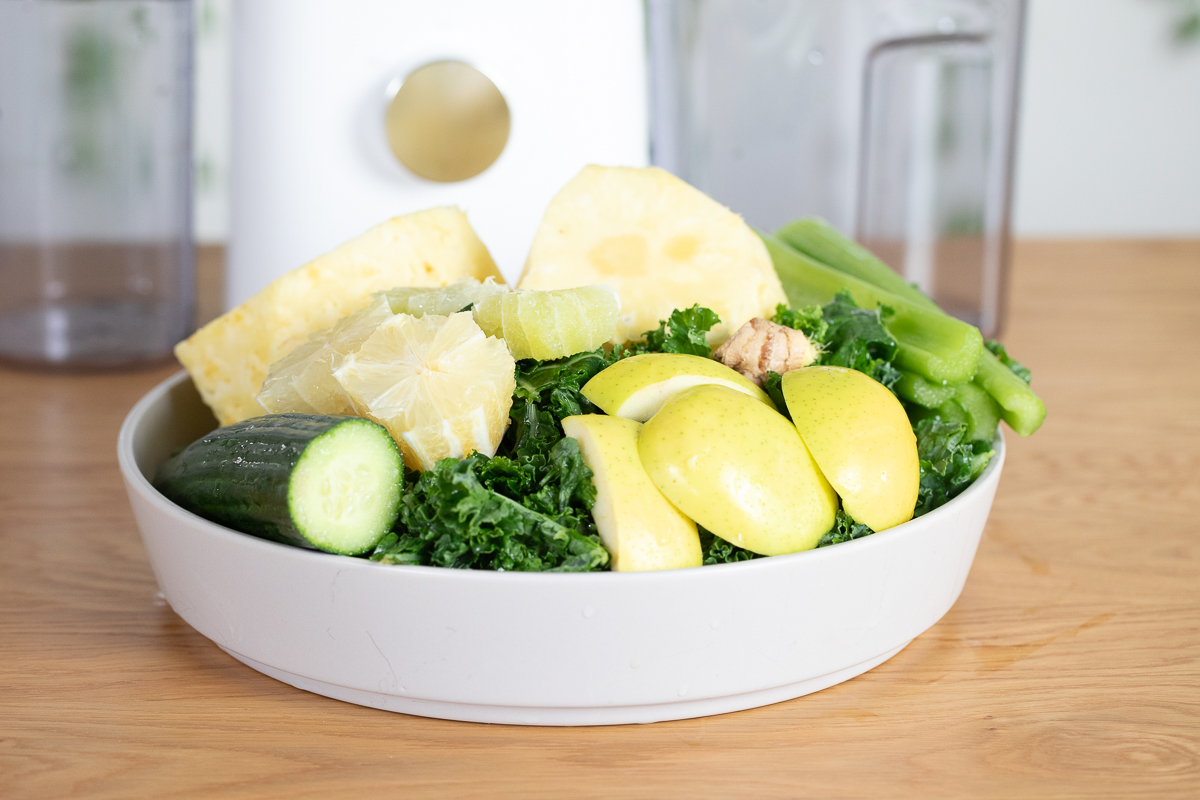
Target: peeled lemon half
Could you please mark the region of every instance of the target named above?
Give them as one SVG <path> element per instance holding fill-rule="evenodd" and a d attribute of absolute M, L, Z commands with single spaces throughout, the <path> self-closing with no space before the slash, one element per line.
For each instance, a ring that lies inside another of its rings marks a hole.
<path fill-rule="evenodd" d="M 467 311 L 446 316 L 398 314 L 386 320 L 332 373 L 359 414 L 385 426 L 399 445 L 406 464 L 413 469 L 427 469 L 444 457 L 462 458 L 476 451 L 493 456 L 506 429 L 515 383 L 515 361 L 502 340 L 487 336 Z"/>

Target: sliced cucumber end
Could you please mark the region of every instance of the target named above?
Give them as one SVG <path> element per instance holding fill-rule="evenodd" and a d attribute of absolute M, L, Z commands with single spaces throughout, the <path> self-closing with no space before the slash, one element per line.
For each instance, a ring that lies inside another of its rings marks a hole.
<path fill-rule="evenodd" d="M 298 533 L 318 549 L 344 555 L 359 555 L 371 549 L 393 526 L 398 516 L 403 472 L 401 455 L 393 439 L 383 427 L 367 419 L 347 419 L 312 440 L 297 462 L 289 481 L 288 504 L 293 523 Z"/>

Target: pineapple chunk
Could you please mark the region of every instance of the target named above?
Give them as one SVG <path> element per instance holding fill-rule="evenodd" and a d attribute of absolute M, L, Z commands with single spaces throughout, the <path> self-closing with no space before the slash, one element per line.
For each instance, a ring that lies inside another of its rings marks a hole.
<path fill-rule="evenodd" d="M 587 166 L 555 196 L 545 214 L 536 235 L 519 284 L 520 289 L 559 289 L 606 283 L 618 292 L 622 305 L 614 343 L 638 338 L 675 310 L 697 304 L 716 310 L 722 322 L 709 333 L 709 344 L 718 345 L 753 317 L 769 317 L 786 298 L 763 242 L 740 217 L 685 182 L 659 168 Z"/>
<path fill-rule="evenodd" d="M 504 279 L 459 208 L 441 207 L 394 218 L 277 279 L 241 305 L 218 318 L 175 347 L 175 353 L 222 426 L 264 413 L 255 399 L 267 375 L 268 366 L 305 342 L 311 334 L 368 305 L 372 293 L 400 286 L 442 286 L 464 277 Z"/>

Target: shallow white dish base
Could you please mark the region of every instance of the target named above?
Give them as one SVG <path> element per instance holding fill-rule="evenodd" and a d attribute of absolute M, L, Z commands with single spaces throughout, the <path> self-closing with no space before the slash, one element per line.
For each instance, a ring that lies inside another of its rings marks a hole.
<path fill-rule="evenodd" d="M 651 573 L 504 573 L 386 565 L 277 544 L 224 528 L 184 511 L 154 491 L 148 479 L 170 452 L 211 430 L 215 423 L 184 372 L 152 389 L 130 412 L 119 437 L 119 458 L 132 506 L 158 582 L 169 604 L 186 622 L 244 664 L 298 688 L 365 706 L 445 719 L 529 725 L 604 725 L 682 719 L 747 709 L 798 697 L 859 675 L 894 655 L 948 612 L 962 590 L 992 503 L 1005 456 L 1001 437 L 987 471 L 960 497 L 930 514 L 880 534 L 814 551 L 725 565 Z"/>

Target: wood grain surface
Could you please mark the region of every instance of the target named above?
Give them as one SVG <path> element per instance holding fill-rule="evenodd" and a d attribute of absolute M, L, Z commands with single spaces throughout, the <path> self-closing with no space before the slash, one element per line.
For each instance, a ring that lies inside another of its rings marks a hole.
<path fill-rule="evenodd" d="M 498 797 L 1200 797 L 1200 372 L 1200 242 L 1023 243 L 1017 250 L 1006 342 L 1031 368 L 1050 415 L 1042 431 L 1026 441 L 1010 435 L 1008 463 L 977 559 L 959 602 L 943 620 L 890 661 L 863 676 L 813 695 L 761 709 L 690 721 L 589 729 L 516 728 L 429 720 L 358 707 L 295 690 L 237 663 L 183 623 L 160 599 L 118 475 L 114 446 L 120 422 L 133 403 L 172 369 L 79 377 L 0 370 L 0 796 L 7 798 Z"/>

